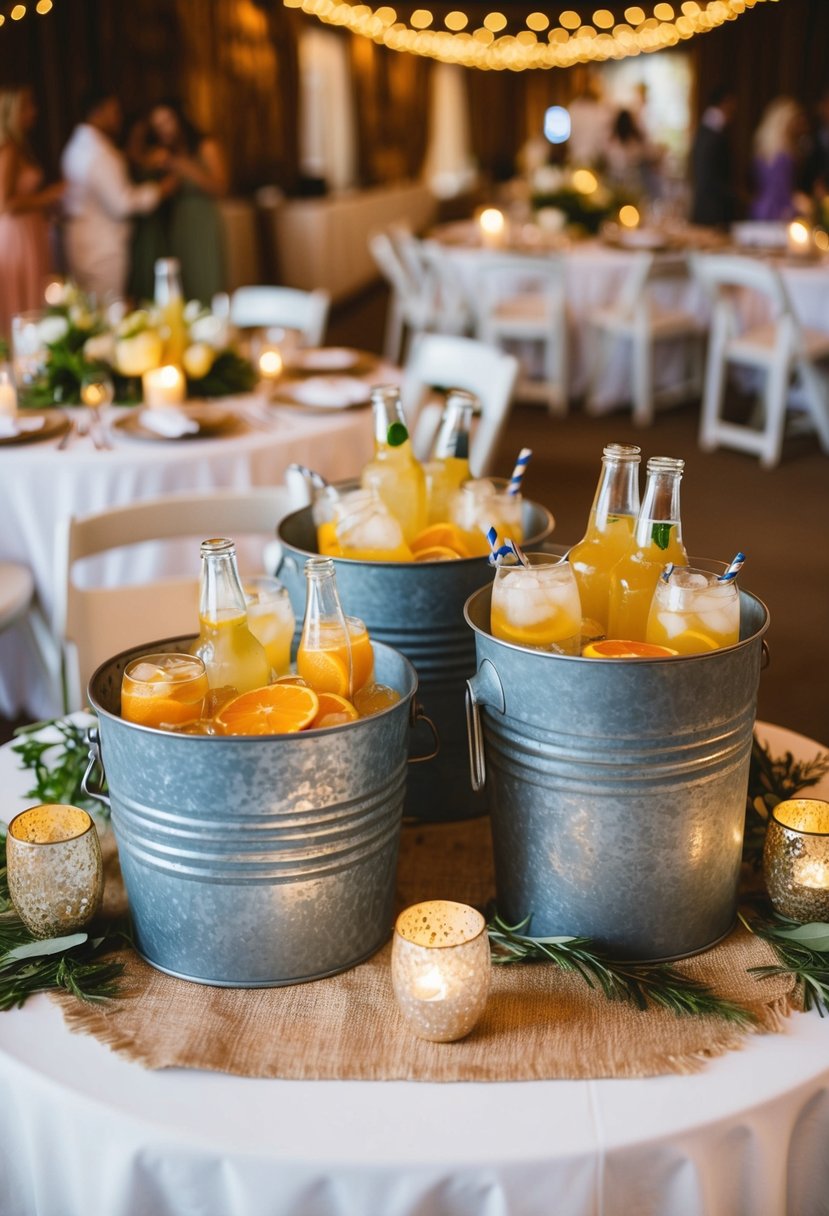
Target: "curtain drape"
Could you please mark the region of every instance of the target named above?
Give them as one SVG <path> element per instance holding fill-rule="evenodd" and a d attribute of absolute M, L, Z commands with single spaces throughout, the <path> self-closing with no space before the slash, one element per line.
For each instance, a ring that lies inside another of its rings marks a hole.
<path fill-rule="evenodd" d="M 299 159 L 301 172 L 307 177 L 324 179 L 330 189 L 341 190 L 355 185 L 357 180 L 357 156 L 354 102 L 347 42 L 336 33 L 310 27 L 302 31 L 299 46 L 300 83 L 299 128 Z"/>

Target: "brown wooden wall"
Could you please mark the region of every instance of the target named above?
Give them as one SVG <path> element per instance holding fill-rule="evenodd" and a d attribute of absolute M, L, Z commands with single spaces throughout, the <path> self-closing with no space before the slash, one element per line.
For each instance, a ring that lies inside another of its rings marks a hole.
<path fill-rule="evenodd" d="M 227 150 L 236 191 L 274 182 L 290 190 L 297 182 L 297 32 L 305 18 L 283 8 L 280 0 L 55 0 L 53 12 L 0 27 L 0 86 L 30 83 L 42 110 L 35 138 L 37 151 L 53 172 L 62 146 L 78 115 L 82 92 L 95 85 L 118 90 L 128 113 L 169 95 L 181 98 L 197 123 L 215 133 Z M 829 84 L 829 0 L 783 0 L 761 4 L 737 21 L 685 44 L 693 54 L 697 82 L 696 113 L 710 88 L 723 79 L 733 83 L 739 98 L 735 140 L 747 169 L 752 131 L 767 100 L 785 91 L 811 105 Z M 429 63 L 350 38 L 358 102 L 361 174 L 367 184 L 418 172 L 425 150 Z M 572 96 L 577 69 L 531 73 L 467 72 L 474 150 L 483 171 L 501 177 L 509 170 L 516 149 L 537 129 L 545 106 Z"/>

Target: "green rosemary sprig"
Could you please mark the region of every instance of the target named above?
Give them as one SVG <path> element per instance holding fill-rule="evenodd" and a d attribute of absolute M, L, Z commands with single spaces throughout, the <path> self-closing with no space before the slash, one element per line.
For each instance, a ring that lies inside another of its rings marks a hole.
<path fill-rule="evenodd" d="M 754 735 L 750 764 L 743 852 L 743 859 L 757 869 L 761 864 L 766 832 L 770 813 L 778 803 L 795 796 L 801 791 L 816 784 L 829 772 L 829 753 L 821 752 L 809 761 L 796 760 L 790 751 L 779 757 L 773 757 Z"/>
<path fill-rule="evenodd" d="M 495 913 L 488 925 L 493 962 L 499 964 L 544 960 L 553 962 L 563 971 L 576 973 L 592 988 L 599 987 L 607 999 L 628 1001 L 641 1010 L 656 1006 L 669 1010 L 678 1016 L 715 1016 L 747 1028 L 757 1021 L 752 1013 L 739 1005 L 715 994 L 710 988 L 685 975 L 669 964 L 621 963 L 604 955 L 589 938 L 568 936 L 534 937 L 527 932 L 531 917 L 516 925 L 509 926 Z"/>
<path fill-rule="evenodd" d="M 20 757 L 21 767 L 32 770 L 34 777 L 34 786 L 25 792 L 25 797 L 36 799 L 41 803 L 63 803 L 88 808 L 94 808 L 98 814 L 105 814 L 104 807 L 88 798 L 81 789 L 81 781 L 88 761 L 87 727 L 68 719 L 55 719 L 18 728 L 14 735 L 20 740 L 12 746 L 12 751 Z M 58 739 L 45 739 L 38 737 L 48 727 L 57 732 Z"/>
<path fill-rule="evenodd" d="M 30 995 L 43 991 L 63 989 L 85 1001 L 95 1003 L 118 995 L 117 981 L 123 970 L 123 965 L 102 957 L 130 939 L 126 925 L 108 926 L 103 934 L 92 937 L 85 932 L 44 940 L 35 939 L 14 911 L 9 895 L 6 864 L 6 835 L 3 829 L 0 833 L 0 1012 L 23 1005 Z"/>
<path fill-rule="evenodd" d="M 780 961 L 776 964 L 752 968 L 751 972 L 761 977 L 768 976 L 791 975 L 797 979 L 801 988 L 804 1012 L 815 1007 L 822 1018 L 829 1012 L 829 924 L 817 922 L 800 924 L 770 911 L 766 918 L 749 920 L 740 914 L 741 921 L 749 931 L 771 944 Z"/>

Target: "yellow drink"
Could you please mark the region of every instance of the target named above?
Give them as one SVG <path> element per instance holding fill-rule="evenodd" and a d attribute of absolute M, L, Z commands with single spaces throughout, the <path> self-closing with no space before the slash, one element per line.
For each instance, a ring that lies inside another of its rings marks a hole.
<path fill-rule="evenodd" d="M 170 653 L 149 655 L 131 662 L 125 670 L 122 682 L 121 701 L 121 715 L 125 720 L 151 727 L 178 728 L 196 722 L 201 718 L 209 687 L 204 665 L 198 658 L 182 654 Z"/>
<path fill-rule="evenodd" d="M 200 616 L 200 637 L 194 651 L 204 662 L 211 688 L 233 687 L 240 693 L 264 686 L 271 681 L 271 665 L 263 645 L 255 638 L 248 625 L 247 612 L 217 619 Z"/>
<path fill-rule="evenodd" d="M 450 504 L 453 496 L 463 482 L 470 478 L 469 464 L 467 459 L 458 457 L 448 457 L 444 459 L 430 460 L 424 467 L 427 495 L 427 513 L 429 525 L 448 521 L 450 516 Z"/>
<path fill-rule="evenodd" d="M 342 550 L 337 537 L 336 522 L 332 519 L 324 521 L 317 526 L 317 543 L 319 553 L 325 556 L 335 557 L 342 556 Z"/>
<path fill-rule="evenodd" d="M 365 466 L 361 478 L 361 484 L 366 489 L 375 490 L 392 514 L 400 523 L 405 541 L 410 541 L 425 528 L 427 523 L 426 490 L 423 469 L 416 461 L 411 450 L 411 443 L 407 440 L 397 447 L 379 445 L 375 459 Z"/>
<path fill-rule="evenodd" d="M 598 623 L 606 633 L 608 628 L 610 577 L 613 567 L 630 550 L 635 520 L 631 515 L 609 516 L 602 532 L 592 515 L 585 538 L 570 550 L 569 557 L 577 582 L 584 616 Z"/>
<path fill-rule="evenodd" d="M 522 508 L 523 500 L 520 494 L 510 495 L 506 492 L 509 482 L 502 478 L 466 480 L 452 498 L 450 504 L 450 521 L 459 528 L 470 554 L 477 556 L 487 556 L 491 550 L 485 534 L 490 526 L 495 527 L 498 534 L 497 545 L 503 545 L 508 537 L 519 544 L 523 541 Z"/>
<path fill-rule="evenodd" d="M 740 609 L 738 592 L 734 581 L 721 582 L 712 574 L 705 571 L 691 570 L 686 567 L 674 571 L 668 581 L 660 579 L 655 590 L 647 622 L 647 641 L 671 647 L 680 654 L 698 654 L 737 644 L 739 638 Z"/>
<path fill-rule="evenodd" d="M 657 526 L 670 529 L 670 539 L 664 548 L 652 541 L 641 547 L 636 547 L 618 562 L 612 571 L 609 605 L 608 636 L 619 639 L 645 641 L 651 601 L 660 575 L 667 563 L 682 566 L 687 565 L 687 555 L 674 525 L 663 524 Z"/>
<path fill-rule="evenodd" d="M 407 562 L 414 560 L 411 551 L 405 542 L 402 526 L 375 490 L 363 489 L 347 493 L 336 503 L 334 519 L 331 524 L 322 523 L 318 530 L 318 537 L 326 546 L 325 555 L 366 561 Z"/>
<path fill-rule="evenodd" d="M 342 628 L 335 622 L 320 621 L 312 640 L 303 635 L 297 655 L 297 672 L 317 693 L 328 692 L 349 698 L 374 679 L 374 655 L 368 632 L 364 623 L 356 617 L 347 617 L 348 639 L 344 635 Z"/>
<path fill-rule="evenodd" d="M 490 628 L 494 637 L 523 646 L 575 655 L 579 653 L 582 614 L 577 586 L 569 562 L 552 560 L 545 554 L 528 555 L 530 566 L 498 567 L 492 593 Z"/>
<path fill-rule="evenodd" d="M 246 597 L 248 629 L 264 648 L 274 677 L 288 674 L 290 668 L 291 646 L 295 629 L 294 614 L 287 591 L 275 579 L 260 578 L 246 581 L 243 588 Z"/>

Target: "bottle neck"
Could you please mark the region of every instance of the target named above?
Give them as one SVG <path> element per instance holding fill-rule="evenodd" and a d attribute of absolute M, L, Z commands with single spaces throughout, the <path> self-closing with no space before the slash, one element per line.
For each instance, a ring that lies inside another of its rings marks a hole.
<path fill-rule="evenodd" d="M 183 297 L 178 264 L 165 259 L 156 264 L 155 270 L 154 301 L 159 307 L 164 307 L 174 302 L 181 301 Z"/>
<path fill-rule="evenodd" d="M 636 527 L 636 542 L 639 547 L 647 546 L 652 542 L 654 526 L 661 524 L 673 526 L 675 539 L 681 542 L 682 534 L 680 511 L 680 485 L 685 462 L 658 458 L 648 462 L 648 477 L 644 496 Z"/>
<path fill-rule="evenodd" d="M 591 519 L 597 530 L 604 531 L 611 517 L 623 515 L 635 518 L 639 511 L 639 479 L 640 449 L 633 445 L 611 445 L 604 450 L 601 473 L 591 511 Z"/>
<path fill-rule="evenodd" d="M 246 615 L 246 604 L 236 564 L 235 546 L 231 540 L 215 539 L 204 542 L 201 547 L 202 567 L 201 574 L 199 615 L 205 622 L 214 623 Z"/>
<path fill-rule="evenodd" d="M 459 459 L 468 461 L 469 455 L 471 418 L 474 404 L 474 399 L 471 394 L 456 392 L 450 394 L 433 448 L 432 459 L 436 460 Z"/>
<path fill-rule="evenodd" d="M 372 392 L 372 404 L 374 424 L 375 450 L 378 455 L 395 455 L 403 459 L 411 459 L 411 449 L 408 430 L 400 401 L 399 390 L 395 387 L 379 387 Z"/>
<path fill-rule="evenodd" d="M 338 592 L 334 563 L 330 558 L 308 559 L 305 565 L 306 591 L 305 627 L 311 624 L 335 624 L 346 630 L 345 618 Z"/>

